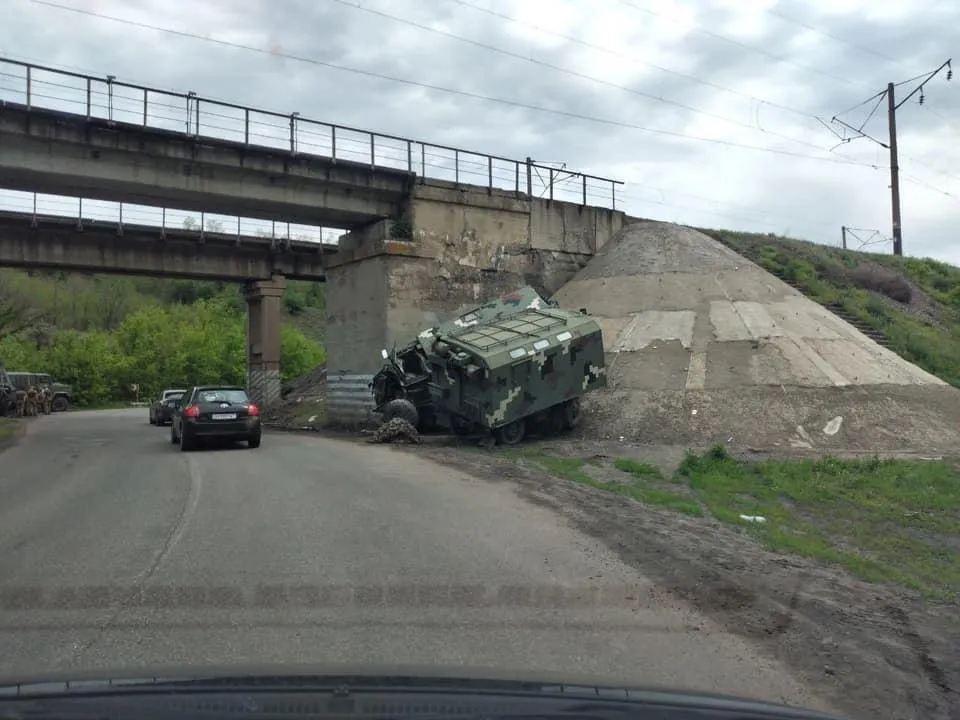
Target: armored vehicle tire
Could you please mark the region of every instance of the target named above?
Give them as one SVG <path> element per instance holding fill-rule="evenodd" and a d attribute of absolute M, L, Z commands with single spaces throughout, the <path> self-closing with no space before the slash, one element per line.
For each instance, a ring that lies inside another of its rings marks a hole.
<path fill-rule="evenodd" d="M 401 418 L 407 422 L 415 428 L 419 426 L 419 414 L 417 408 L 411 401 L 404 398 L 398 398 L 388 402 L 385 406 L 382 413 L 384 422 L 388 422 L 395 418 Z"/>
<path fill-rule="evenodd" d="M 497 429 L 495 434 L 498 442 L 504 445 L 514 445 L 520 443 L 523 439 L 525 435 L 526 425 L 524 419 L 519 419 Z"/>
<path fill-rule="evenodd" d="M 565 429 L 574 429 L 579 425 L 581 416 L 581 407 L 580 398 L 574 398 L 565 402 L 562 408 L 562 416 Z"/>
<path fill-rule="evenodd" d="M 52 404 L 52 412 L 62 412 L 67 410 L 69 406 L 69 403 L 66 397 L 62 396 L 58 396 L 53 399 Z"/>
<path fill-rule="evenodd" d="M 456 417 L 454 417 L 452 421 L 452 429 L 454 434 L 458 436 L 465 436 L 470 434 L 473 432 L 474 428 L 473 424 L 469 422 Z"/>

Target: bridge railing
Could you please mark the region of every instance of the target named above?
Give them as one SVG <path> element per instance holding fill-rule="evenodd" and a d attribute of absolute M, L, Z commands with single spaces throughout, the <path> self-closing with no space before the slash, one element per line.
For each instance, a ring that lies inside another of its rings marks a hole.
<path fill-rule="evenodd" d="M 401 170 L 423 177 L 514 192 L 520 195 L 541 197 L 588 205 L 617 207 L 619 181 L 525 160 L 512 159 L 314 120 L 295 113 L 285 114 L 202 97 L 193 92 L 181 93 L 118 81 L 115 76 L 97 77 L 14 60 L 0 58 L 0 101 L 177 132 L 196 137 L 208 137 L 275 149 L 367 164 L 374 168 Z"/>
<path fill-rule="evenodd" d="M 76 221 L 79 228 L 88 222 L 114 226 L 120 231 L 126 226 L 157 228 L 158 234 L 166 230 L 194 231 L 200 234 L 205 232 L 229 235 L 320 243 L 325 245 L 336 244 L 344 230 L 292 223 L 187 211 L 178 209 L 17 191 L 0 190 L 0 212 L 22 213 L 26 218 L 59 218 Z"/>

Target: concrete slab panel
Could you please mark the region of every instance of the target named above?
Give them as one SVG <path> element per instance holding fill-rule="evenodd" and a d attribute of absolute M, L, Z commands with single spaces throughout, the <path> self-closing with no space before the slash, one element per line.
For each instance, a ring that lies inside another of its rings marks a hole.
<path fill-rule="evenodd" d="M 709 317 L 713 332 L 714 339 L 720 342 L 734 342 L 752 340 L 753 336 L 739 314 L 734 304 L 727 300 L 711 301 L 709 308 Z"/>
<path fill-rule="evenodd" d="M 688 365 L 691 355 L 678 341 L 660 343 L 656 348 L 650 347 L 641 350 L 617 352 L 608 363 L 608 378 L 614 388 L 623 389 L 628 388 L 640 390 L 683 390 L 686 384 Z"/>
<path fill-rule="evenodd" d="M 685 349 L 691 348 L 696 313 L 689 311 L 664 311 L 652 310 L 635 314 L 631 322 L 620 334 L 614 349 L 621 351 L 634 351 L 661 344 L 668 341 L 679 341 Z"/>
<path fill-rule="evenodd" d="M 601 328 L 605 348 L 608 352 L 617 347 L 620 337 L 624 329 L 635 319 L 631 316 L 613 318 L 603 317 L 596 317 L 597 321 Z"/>

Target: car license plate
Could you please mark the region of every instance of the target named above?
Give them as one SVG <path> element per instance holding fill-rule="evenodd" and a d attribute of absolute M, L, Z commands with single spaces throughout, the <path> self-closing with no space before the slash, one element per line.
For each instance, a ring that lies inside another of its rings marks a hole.
<path fill-rule="evenodd" d="M 234 420 L 238 417 L 236 413 L 215 413 L 211 415 L 213 420 Z"/>

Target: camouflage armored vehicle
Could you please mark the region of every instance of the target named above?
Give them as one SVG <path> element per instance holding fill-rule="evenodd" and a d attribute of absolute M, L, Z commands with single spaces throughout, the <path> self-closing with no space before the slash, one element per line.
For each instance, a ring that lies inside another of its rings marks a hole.
<path fill-rule="evenodd" d="M 72 387 L 67 384 L 56 382 L 49 374 L 24 371 L 6 371 L 13 388 L 20 390 L 27 390 L 30 386 L 50 388 L 53 394 L 52 403 L 52 412 L 58 412 L 66 411 L 72 401 Z"/>
<path fill-rule="evenodd" d="M 430 370 L 424 341 L 429 344 L 439 335 L 445 335 L 479 323 L 493 321 L 530 308 L 555 307 L 557 302 L 543 298 L 533 287 L 527 286 L 484 304 L 461 312 L 458 316 L 435 327 L 423 331 L 416 339 L 404 346 L 389 353 L 385 349 L 381 351 L 384 365 L 371 384 L 377 411 L 383 413 L 385 422 L 396 416 L 402 417 L 422 431 L 449 429 L 461 433 L 468 430 L 458 425 L 451 427 L 438 424 L 428 384 Z M 388 409 L 387 404 L 400 399 L 407 399 L 409 403 L 393 403 Z M 410 408 L 411 402 L 417 413 L 413 413 Z"/>
<path fill-rule="evenodd" d="M 0 362 L 0 417 L 4 417 L 15 413 L 14 388 L 4 368 L 2 362 Z"/>
<path fill-rule="evenodd" d="M 500 300 L 422 333 L 415 342 L 392 354 L 382 351 L 387 363 L 374 380 L 375 403 L 386 421 L 400 416 L 419 429 L 443 429 L 461 433 L 491 431 L 502 444 L 518 444 L 530 429 L 542 435 L 574 427 L 579 421 L 580 397 L 591 390 L 607 386 L 602 332 L 597 322 L 583 312 L 562 309 L 536 296 L 540 302 L 515 304 L 508 310 Z"/>

